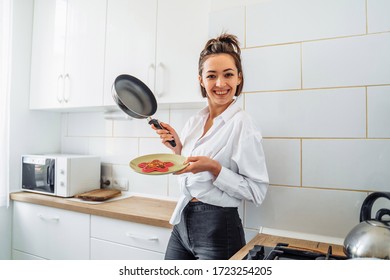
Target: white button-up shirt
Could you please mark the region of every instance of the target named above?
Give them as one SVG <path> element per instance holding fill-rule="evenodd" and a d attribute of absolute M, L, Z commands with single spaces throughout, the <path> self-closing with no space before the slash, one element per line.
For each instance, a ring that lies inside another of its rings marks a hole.
<path fill-rule="evenodd" d="M 207 156 L 219 162 L 223 167 L 217 178 L 207 171 L 195 174 L 191 173 L 185 173 L 178 176 L 181 194 L 170 221 L 173 225 L 179 223 L 182 211 L 189 201 L 194 197 L 205 203 L 225 207 L 238 207 L 242 200 L 252 201 L 257 206 L 261 204 L 265 197 L 269 182 L 262 145 L 262 138 L 260 130 L 256 128 L 249 115 L 238 106 L 237 102 L 233 102 L 223 113 L 215 118 L 212 126 L 202 138 L 204 126 L 209 114 L 209 108 L 205 108 L 188 120 L 181 133 L 181 141 L 183 145 L 181 155 L 186 157 L 193 156 Z"/>

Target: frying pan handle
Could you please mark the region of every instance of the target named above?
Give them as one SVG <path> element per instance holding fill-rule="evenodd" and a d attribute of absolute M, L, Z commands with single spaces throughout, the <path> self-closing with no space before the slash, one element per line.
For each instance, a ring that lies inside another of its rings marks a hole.
<path fill-rule="evenodd" d="M 152 124 L 158 129 L 164 129 L 160 124 L 158 120 L 156 119 L 150 119 L 148 123 L 151 125 Z M 176 147 L 176 143 L 175 140 L 171 140 L 167 142 L 173 147 Z"/>

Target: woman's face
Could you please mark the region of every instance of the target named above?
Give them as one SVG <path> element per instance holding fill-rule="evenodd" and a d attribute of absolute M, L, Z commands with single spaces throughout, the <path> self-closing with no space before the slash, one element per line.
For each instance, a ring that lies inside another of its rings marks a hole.
<path fill-rule="evenodd" d="M 217 55 L 212 55 L 204 62 L 202 74 L 199 79 L 201 86 L 205 88 L 210 106 L 227 106 L 231 103 L 236 92 L 237 87 L 241 82 L 241 76 L 238 72 L 233 57 L 228 54 L 215 54 Z"/>

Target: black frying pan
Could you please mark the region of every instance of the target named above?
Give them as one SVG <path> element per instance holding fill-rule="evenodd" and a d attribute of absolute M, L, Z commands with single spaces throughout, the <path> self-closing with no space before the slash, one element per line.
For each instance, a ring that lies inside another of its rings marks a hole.
<path fill-rule="evenodd" d="M 164 129 L 160 124 L 158 120 L 151 117 L 157 110 L 157 103 L 155 98 L 151 90 L 141 81 L 135 77 L 126 74 L 122 74 L 117 77 L 114 82 L 112 89 L 112 95 L 114 100 L 121 110 L 130 116 L 134 118 L 141 119 L 147 119 L 149 124 L 153 124 L 156 128 L 160 129 Z M 176 146 L 175 140 L 170 140 L 172 141 L 168 141 L 172 147 Z"/>

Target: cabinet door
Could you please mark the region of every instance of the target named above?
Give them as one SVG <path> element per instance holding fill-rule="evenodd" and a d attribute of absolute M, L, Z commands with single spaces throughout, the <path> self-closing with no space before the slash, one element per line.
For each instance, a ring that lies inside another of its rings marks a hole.
<path fill-rule="evenodd" d="M 68 107 L 90 107 L 103 105 L 103 85 L 104 63 L 105 32 L 106 14 L 106 0 L 35 0 L 33 30 L 30 99 L 30 109 L 52 109 Z"/>
<path fill-rule="evenodd" d="M 193 102 L 204 101 L 201 96 L 198 79 L 198 63 L 199 55 L 205 44 L 208 38 L 208 22 L 210 6 L 210 0 L 185 1 L 179 0 L 159 0 L 158 5 L 157 40 L 156 63 L 156 82 L 155 93 L 160 103 L 175 102 Z"/>
<path fill-rule="evenodd" d="M 30 91 L 30 108 L 35 109 L 58 108 L 62 106 L 62 94 L 65 47 L 66 24 L 67 4 L 67 0 L 34 0 L 34 7 L 33 33 L 32 46 L 31 70 Z"/>
<path fill-rule="evenodd" d="M 106 13 L 106 0 L 68 0 L 67 29 L 65 70 L 64 75 L 64 100 L 67 107 L 90 107 L 103 105 L 103 86 L 104 64 L 105 33 Z"/>
<path fill-rule="evenodd" d="M 157 252 L 125 245 L 99 239 L 91 238 L 91 259 L 94 260 L 164 260 L 164 253 Z"/>
<path fill-rule="evenodd" d="M 111 93 L 113 83 L 116 77 L 121 74 L 130 74 L 140 79 L 152 89 L 154 85 L 155 54 L 156 36 L 157 4 L 157 0 L 146 0 L 142 1 L 134 0 L 108 0 L 107 11 L 107 21 L 105 63 L 104 92 L 104 105 L 115 105 Z"/>
<path fill-rule="evenodd" d="M 13 223 L 13 249 L 42 258 L 49 259 L 89 259 L 89 255 L 90 247 L 89 243 L 90 235 L 90 215 L 54 208 L 22 202 L 14 202 Z"/>

